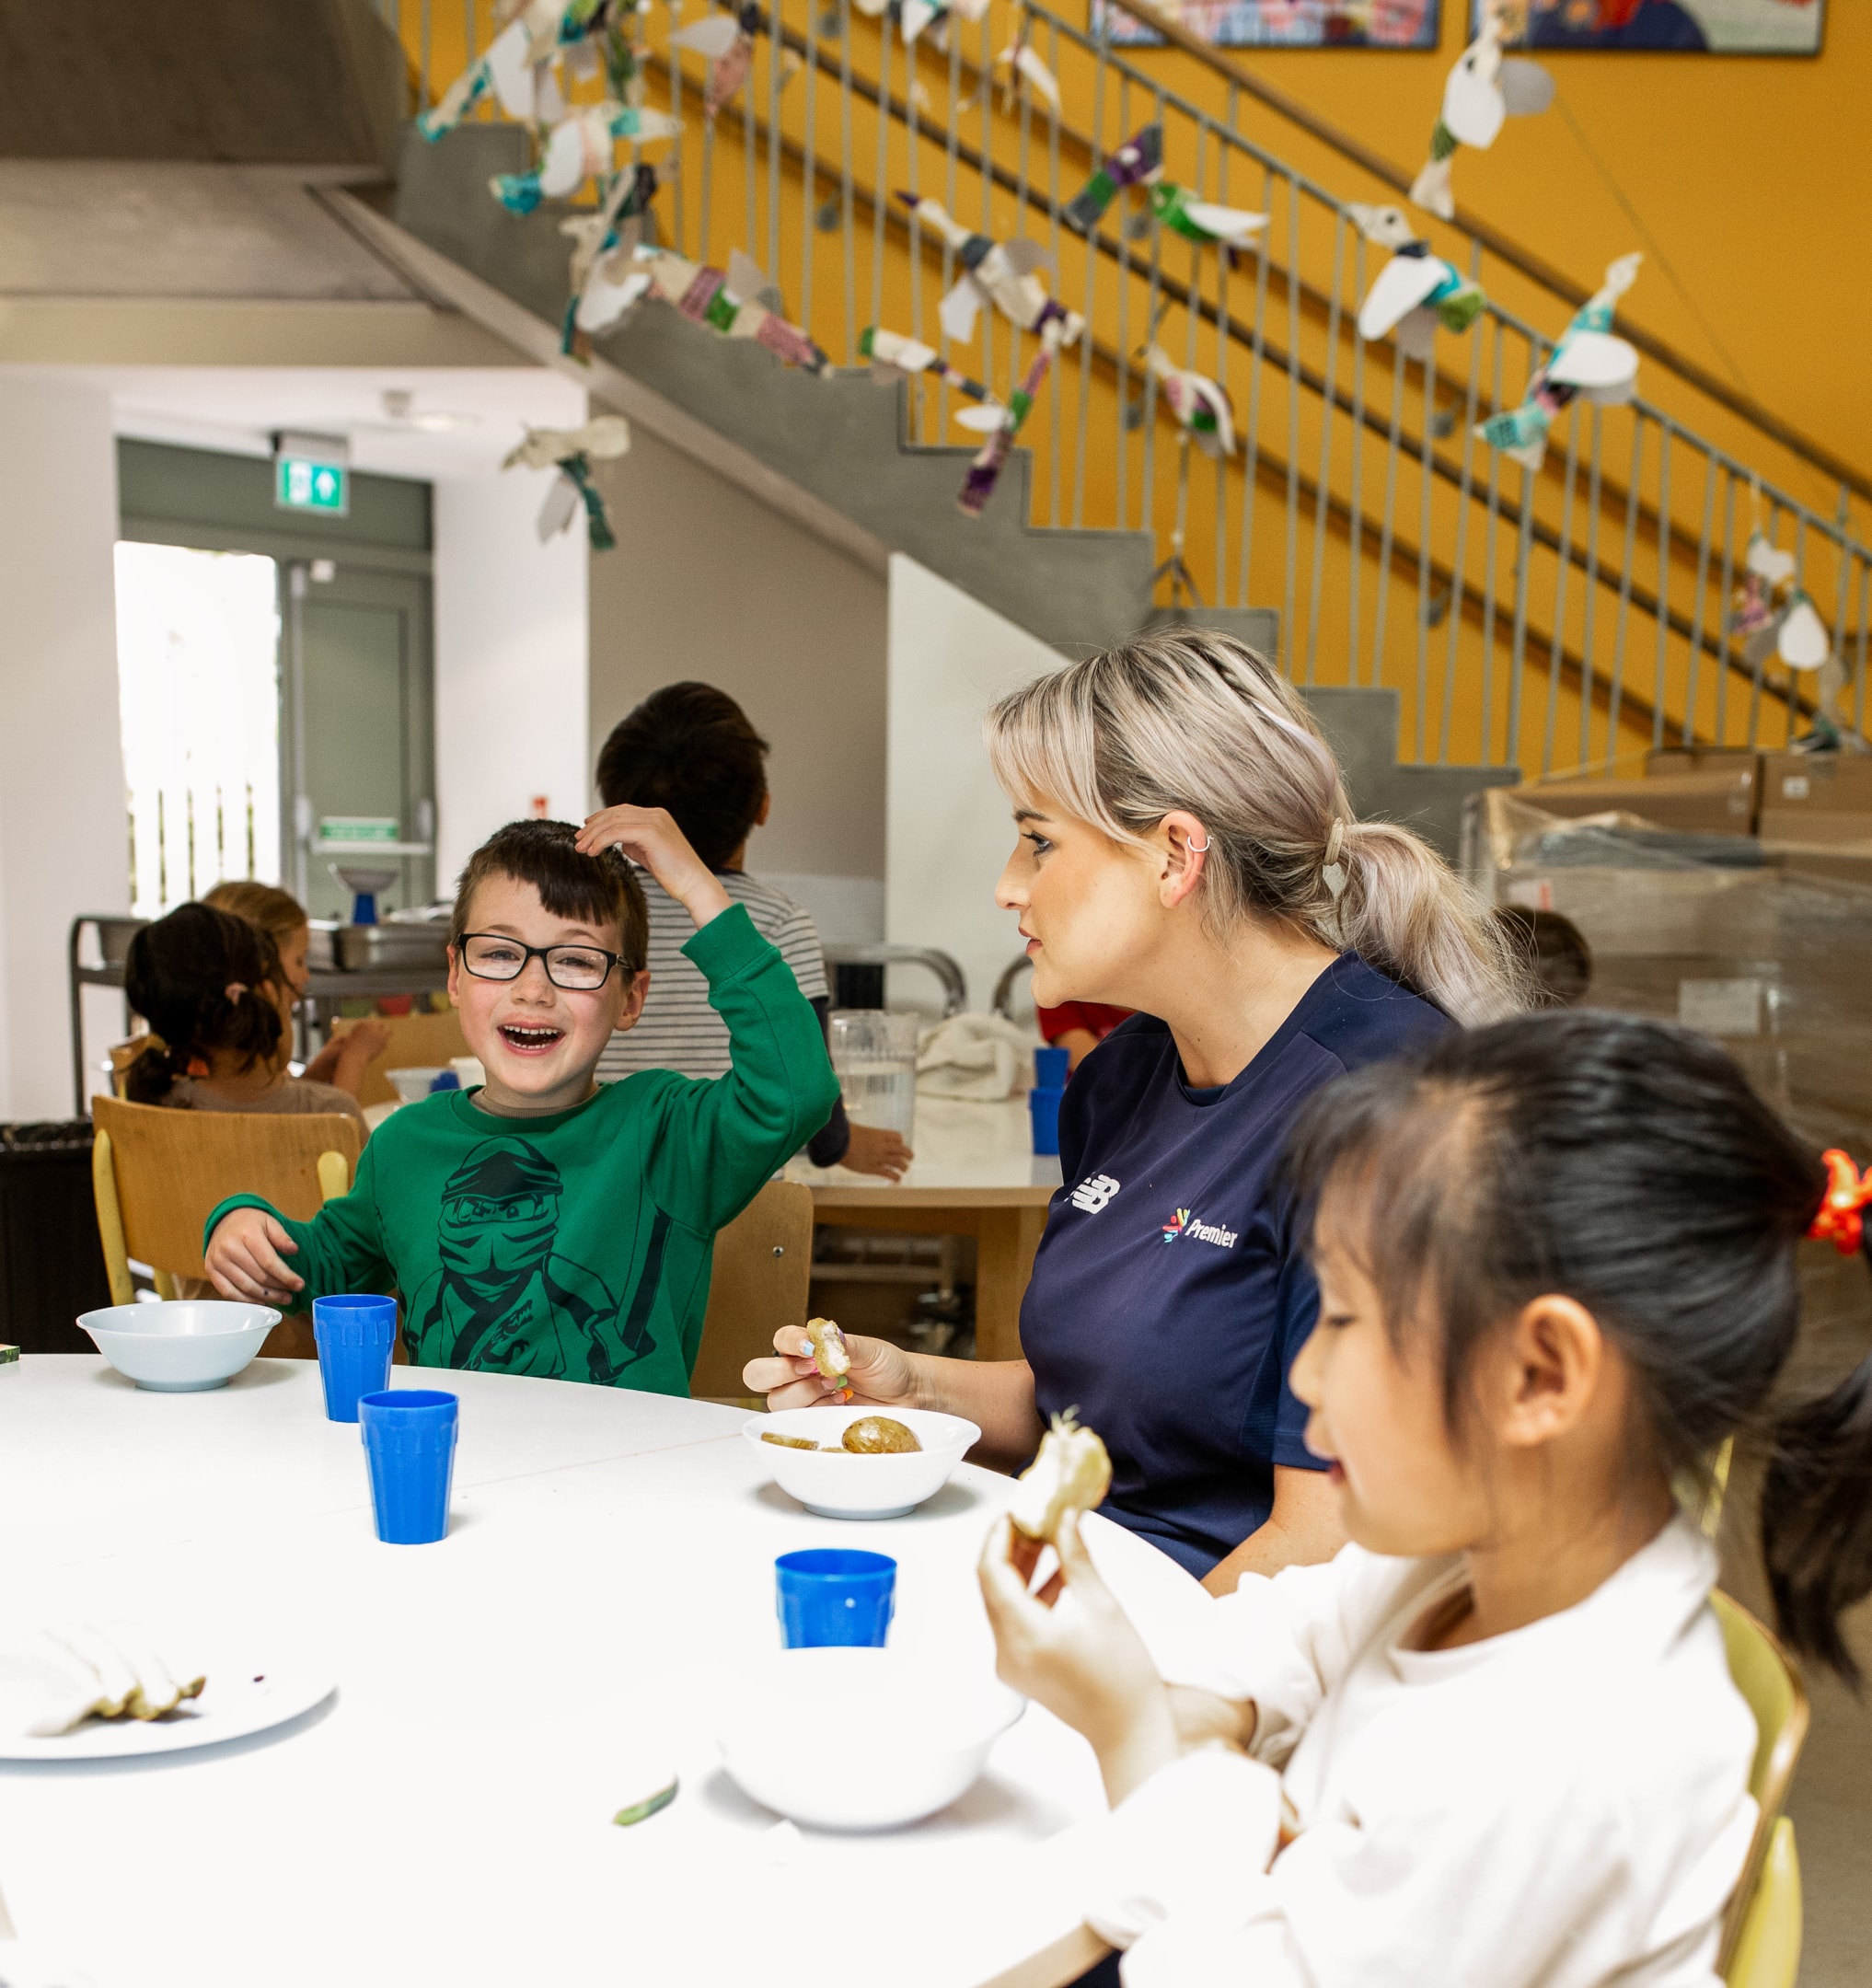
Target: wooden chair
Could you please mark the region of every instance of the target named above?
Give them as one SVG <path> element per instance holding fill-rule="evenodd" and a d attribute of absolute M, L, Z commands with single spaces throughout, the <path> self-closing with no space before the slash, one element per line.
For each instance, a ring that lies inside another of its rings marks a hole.
<path fill-rule="evenodd" d="M 759 1408 L 759 1399 L 748 1396 L 742 1376 L 746 1361 L 772 1351 L 773 1334 L 781 1324 L 806 1323 L 813 1240 L 812 1190 L 798 1184 L 770 1180 L 740 1215 L 718 1232 L 714 1242 L 712 1274 L 700 1347 L 689 1386 L 693 1397 Z"/>
<path fill-rule="evenodd" d="M 447 1067 L 453 1058 L 470 1054 L 456 1011 L 452 1008 L 445 1011 L 377 1018 L 391 1033 L 387 1047 L 365 1067 L 357 1096 L 364 1106 L 397 1100 L 398 1094 L 387 1073 L 393 1069 Z M 331 1035 L 339 1037 L 358 1024 L 353 1018 L 341 1018 L 332 1023 Z"/>
<path fill-rule="evenodd" d="M 355 1121 L 347 1115 L 197 1112 L 133 1104 L 99 1095 L 92 1100 L 96 1135 L 93 1151 L 94 1196 L 113 1303 L 134 1302 L 129 1259 L 151 1266 L 159 1297 L 178 1296 L 177 1278 L 203 1278 L 202 1230 L 207 1216 L 221 1200 L 240 1191 L 260 1194 L 295 1219 L 309 1219 L 325 1201 L 348 1192 L 363 1142 Z M 309 1322 L 297 1316 L 282 1321 L 261 1350 L 272 1357 L 314 1357 Z"/>
<path fill-rule="evenodd" d="M 1729 1988 L 1792 1988 L 1797 1973 L 1802 1935 L 1802 1897 L 1792 1821 L 1782 1812 L 1810 1718 L 1808 1697 L 1797 1669 L 1774 1635 L 1739 1603 L 1718 1590 L 1711 1598 L 1723 1631 L 1730 1673 L 1757 1722 L 1758 1742 L 1749 1783 L 1760 1812 L 1749 1854 L 1725 1918 L 1718 1968 Z"/>

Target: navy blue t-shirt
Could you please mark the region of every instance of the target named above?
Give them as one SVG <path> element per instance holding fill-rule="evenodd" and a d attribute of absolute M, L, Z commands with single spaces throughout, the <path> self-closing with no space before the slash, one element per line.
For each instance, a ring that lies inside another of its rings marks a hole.
<path fill-rule="evenodd" d="M 1288 1370 L 1316 1319 L 1317 1289 L 1299 1237 L 1270 1185 L 1290 1127 L 1310 1095 L 1343 1072 L 1430 1043 L 1454 1026 L 1441 1011 L 1346 953 L 1319 977 L 1273 1037 L 1230 1085 L 1197 1091 L 1184 1082 L 1173 1039 L 1164 1023 L 1140 1014 L 1123 1023 L 1086 1058 L 1067 1089 L 1059 1118 L 1063 1187 L 1054 1196 L 1022 1312 L 1022 1335 L 1043 1418 L 1071 1406 L 1105 1440 L 1115 1471 L 1105 1515 L 1141 1533 L 1199 1577 L 1265 1521 L 1272 1507 L 1274 1465 L 1322 1467 L 1301 1441 L 1307 1412 L 1288 1389 Z"/>

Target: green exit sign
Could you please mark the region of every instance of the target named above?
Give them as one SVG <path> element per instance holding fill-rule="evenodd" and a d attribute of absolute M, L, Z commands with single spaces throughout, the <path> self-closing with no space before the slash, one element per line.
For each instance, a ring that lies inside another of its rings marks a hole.
<path fill-rule="evenodd" d="M 348 470 L 342 466 L 281 454 L 276 459 L 276 505 L 281 508 L 342 516 L 348 514 Z"/>

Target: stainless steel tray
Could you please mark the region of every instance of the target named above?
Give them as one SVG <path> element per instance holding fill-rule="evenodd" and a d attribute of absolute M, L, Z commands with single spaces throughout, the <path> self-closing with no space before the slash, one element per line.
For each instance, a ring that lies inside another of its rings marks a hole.
<path fill-rule="evenodd" d="M 339 925 L 332 933 L 336 961 L 340 970 L 356 971 L 446 966 L 447 928 L 443 925 L 391 924 L 370 926 Z"/>

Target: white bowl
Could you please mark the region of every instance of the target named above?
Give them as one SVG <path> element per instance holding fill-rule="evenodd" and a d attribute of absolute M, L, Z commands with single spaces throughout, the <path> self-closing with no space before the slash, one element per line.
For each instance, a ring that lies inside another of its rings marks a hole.
<path fill-rule="evenodd" d="M 832 1647 L 781 1651 L 730 1680 L 717 1732 L 728 1774 L 757 1802 L 799 1823 L 833 1830 L 885 1830 L 918 1820 L 955 1801 L 977 1778 L 997 1739 L 1022 1715 L 1025 1700 L 989 1673 L 887 1648 Z M 862 1743 L 827 1744 L 827 1718 Z"/>
<path fill-rule="evenodd" d="M 428 1095 L 436 1079 L 444 1073 L 442 1067 L 408 1067 L 389 1069 L 384 1073 L 403 1103 L 418 1102 Z"/>
<path fill-rule="evenodd" d="M 102 1356 L 140 1388 L 158 1392 L 197 1392 L 221 1387 L 252 1360 L 282 1314 L 265 1306 L 214 1300 L 178 1300 L 103 1308 L 79 1316 L 76 1323 L 90 1335 Z"/>
<path fill-rule="evenodd" d="M 851 1406 L 812 1406 L 757 1415 L 745 1421 L 743 1432 L 781 1489 L 821 1516 L 842 1519 L 876 1520 L 901 1516 L 935 1495 L 982 1434 L 978 1427 L 963 1418 L 933 1411 Z M 924 1447 L 917 1452 L 856 1455 L 838 1448 L 848 1424 L 872 1415 L 885 1415 L 909 1427 Z M 759 1439 L 765 1432 L 809 1438 L 831 1450 L 802 1451 Z"/>

